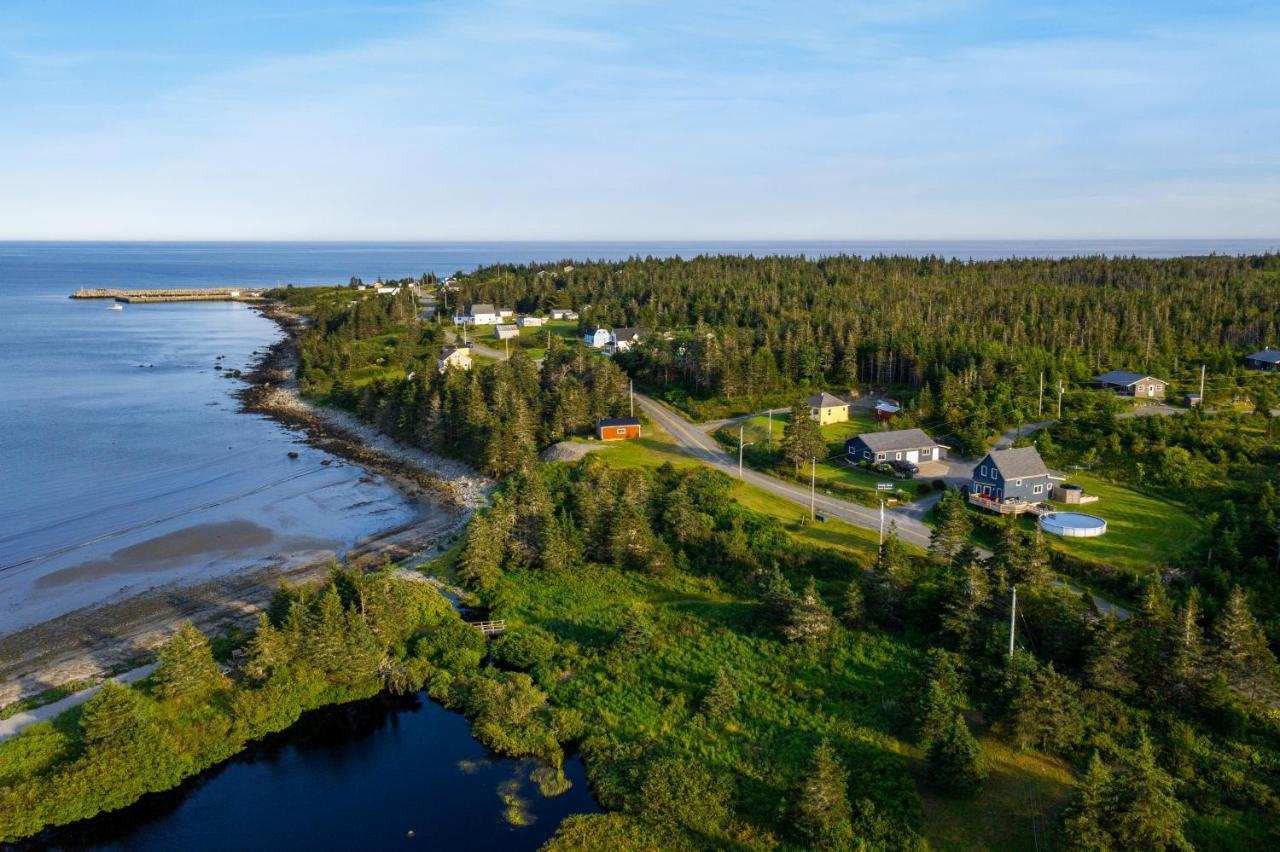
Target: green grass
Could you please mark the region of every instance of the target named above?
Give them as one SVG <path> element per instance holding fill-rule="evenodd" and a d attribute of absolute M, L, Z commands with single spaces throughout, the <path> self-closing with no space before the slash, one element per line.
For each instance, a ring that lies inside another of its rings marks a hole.
<path fill-rule="evenodd" d="M 1051 545 L 1075 556 L 1130 570 L 1149 571 L 1152 564 L 1172 559 L 1186 549 L 1203 531 L 1203 522 L 1189 513 L 1185 508 L 1167 498 L 1150 495 L 1082 473 L 1072 475 L 1068 481 L 1082 486 L 1086 493 L 1100 496 L 1099 501 L 1081 506 L 1069 506 L 1061 502 L 1053 505 L 1065 511 L 1078 511 L 1099 516 L 1109 522 L 1106 534 L 1098 538 L 1070 539 L 1048 536 Z"/>
<path fill-rule="evenodd" d="M 553 336 L 560 338 L 564 342 L 569 343 L 578 340 L 578 321 L 561 321 L 548 321 L 538 328 L 521 328 L 519 336 L 511 341 L 512 347 L 522 349 L 531 359 L 538 360 L 545 358 L 548 332 Z"/>

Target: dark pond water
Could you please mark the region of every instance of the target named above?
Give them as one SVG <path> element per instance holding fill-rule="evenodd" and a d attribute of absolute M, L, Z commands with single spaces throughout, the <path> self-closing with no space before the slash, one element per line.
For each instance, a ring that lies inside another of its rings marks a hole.
<path fill-rule="evenodd" d="M 175 790 L 147 797 L 132 807 L 51 832 L 42 837 L 39 848 L 202 852 L 208 850 L 296 849 L 301 850 L 443 850 L 534 850 L 549 838 L 566 815 L 599 811 L 586 784 L 584 768 L 577 756 L 565 762 L 565 773 L 572 786 L 558 797 L 543 797 L 530 776 L 537 763 L 496 758 L 470 736 L 468 721 L 423 697 L 385 697 L 309 712 L 293 727 L 253 746 L 229 762 L 188 781 Z M 513 825 L 506 816 L 510 805 L 503 795 L 523 800 L 523 825 Z"/>

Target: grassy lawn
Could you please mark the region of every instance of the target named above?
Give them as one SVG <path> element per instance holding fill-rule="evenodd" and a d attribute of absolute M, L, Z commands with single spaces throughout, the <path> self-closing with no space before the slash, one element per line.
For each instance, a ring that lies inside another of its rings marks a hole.
<path fill-rule="evenodd" d="M 1101 537 L 1086 539 L 1069 539 L 1047 536 L 1052 545 L 1076 556 L 1132 570 L 1148 570 L 1153 563 L 1165 561 L 1179 554 L 1202 532 L 1202 522 L 1181 506 L 1164 498 L 1149 495 L 1082 473 L 1070 477 L 1069 481 L 1082 486 L 1086 492 L 1100 497 L 1098 502 L 1080 506 L 1054 505 L 1066 511 L 1079 511 L 1104 518 L 1108 523 L 1108 532 Z"/>
<path fill-rule="evenodd" d="M 513 348 L 520 347 L 531 359 L 538 360 L 544 358 L 546 354 L 546 346 L 549 333 L 567 342 L 578 340 L 578 321 L 560 321 L 547 321 L 542 327 L 534 328 L 521 328 L 519 337 L 515 338 L 511 342 Z"/>

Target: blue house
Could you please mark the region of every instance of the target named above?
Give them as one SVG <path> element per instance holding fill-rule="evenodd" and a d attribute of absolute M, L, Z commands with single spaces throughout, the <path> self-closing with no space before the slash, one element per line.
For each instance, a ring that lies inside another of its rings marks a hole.
<path fill-rule="evenodd" d="M 1245 357 L 1245 365 L 1247 369 L 1275 372 L 1280 372 L 1280 349 L 1265 349 Z"/>
<path fill-rule="evenodd" d="M 867 463 L 901 461 L 916 463 L 925 463 L 945 458 L 946 448 L 927 435 L 922 429 L 914 428 L 882 432 L 862 433 L 845 441 L 845 453 L 851 463 Z"/>
<path fill-rule="evenodd" d="M 970 503 L 1003 513 L 1018 513 L 1029 510 L 1032 505 L 1049 499 L 1055 482 L 1065 478 L 1051 472 L 1045 465 L 1034 447 L 990 451 L 975 467 L 969 489 Z"/>

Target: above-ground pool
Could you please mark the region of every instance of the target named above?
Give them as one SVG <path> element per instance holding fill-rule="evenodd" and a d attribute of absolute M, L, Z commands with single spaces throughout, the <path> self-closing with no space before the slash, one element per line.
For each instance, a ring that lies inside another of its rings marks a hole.
<path fill-rule="evenodd" d="M 1053 512 L 1040 517 L 1040 528 L 1047 533 L 1053 534 L 1065 537 L 1095 537 L 1103 535 L 1107 530 L 1107 522 L 1102 518 L 1089 514 L 1073 512 Z"/>

